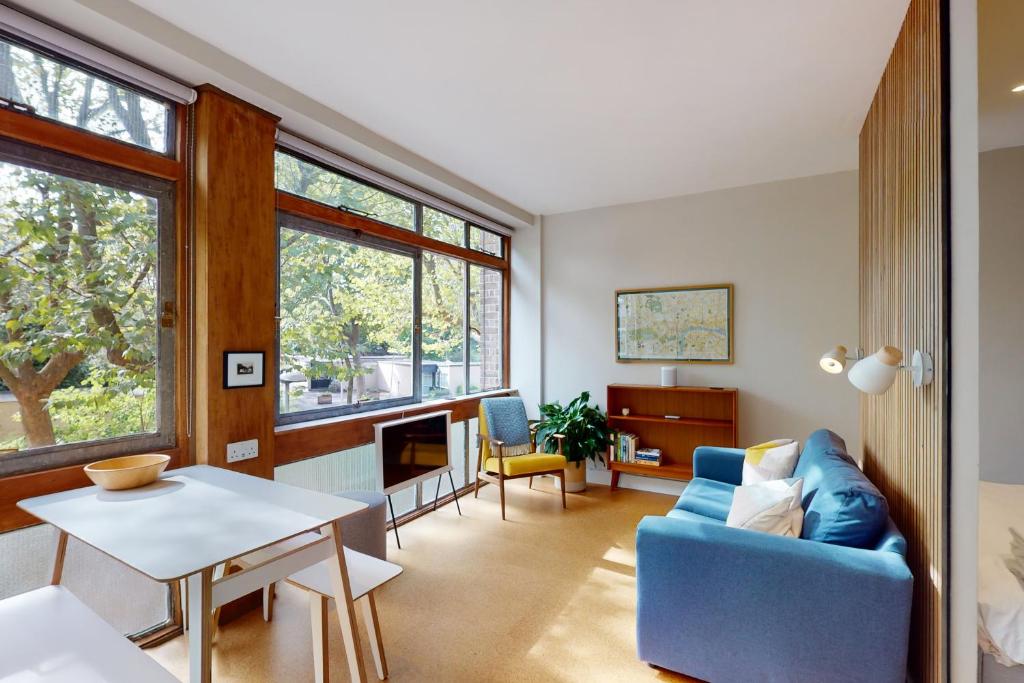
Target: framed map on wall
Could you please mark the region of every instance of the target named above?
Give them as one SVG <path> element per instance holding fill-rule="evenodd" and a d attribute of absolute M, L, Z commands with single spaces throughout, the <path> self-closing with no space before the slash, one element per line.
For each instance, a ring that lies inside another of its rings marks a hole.
<path fill-rule="evenodd" d="M 733 363 L 733 284 L 721 284 L 616 291 L 616 361 L 621 362 L 664 362 Z"/>

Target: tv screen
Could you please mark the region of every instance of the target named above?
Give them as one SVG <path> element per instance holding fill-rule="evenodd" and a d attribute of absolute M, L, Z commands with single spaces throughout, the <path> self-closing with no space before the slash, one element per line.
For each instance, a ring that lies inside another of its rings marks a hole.
<path fill-rule="evenodd" d="M 449 412 L 441 412 L 418 418 L 385 423 L 377 426 L 377 442 L 378 454 L 382 461 L 383 487 L 385 493 L 391 493 L 421 480 L 438 476 L 446 471 L 449 464 L 448 439 L 449 427 Z"/>

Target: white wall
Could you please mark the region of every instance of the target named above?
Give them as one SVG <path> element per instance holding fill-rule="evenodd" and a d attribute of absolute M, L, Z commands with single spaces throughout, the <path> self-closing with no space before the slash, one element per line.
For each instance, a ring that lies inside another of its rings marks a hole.
<path fill-rule="evenodd" d="M 853 171 L 647 202 L 544 217 L 543 234 L 544 400 L 567 400 L 586 389 L 604 406 L 607 383 L 620 382 L 658 384 L 659 364 L 618 364 L 614 352 L 614 295 L 615 289 L 730 282 L 735 285 L 735 363 L 731 365 L 679 365 L 679 384 L 739 387 L 741 446 L 776 437 L 805 438 L 814 429 L 827 426 L 843 436 L 855 457 L 860 454 L 858 394 L 845 378 L 828 375 L 818 368 L 819 355 L 839 342 L 854 347 L 858 338 L 858 175 Z M 655 480 L 622 477 L 622 485 L 647 486 Z"/>
<path fill-rule="evenodd" d="M 539 418 L 538 406 L 542 400 L 542 310 L 541 305 L 542 283 L 542 219 L 538 218 L 533 225 L 518 228 L 512 238 L 511 268 L 512 278 L 510 321 L 510 378 L 512 387 L 518 389 L 525 402 L 529 417 Z"/>
<path fill-rule="evenodd" d="M 988 152 L 980 155 L 979 179 L 980 183 L 980 433 L 981 442 L 980 461 L 980 479 L 1005 483 L 1024 484 L 1024 448 L 1020 436 L 1020 426 L 1024 418 L 1024 359 L 1018 346 L 1024 337 L 1024 194 L 1024 146 Z"/>

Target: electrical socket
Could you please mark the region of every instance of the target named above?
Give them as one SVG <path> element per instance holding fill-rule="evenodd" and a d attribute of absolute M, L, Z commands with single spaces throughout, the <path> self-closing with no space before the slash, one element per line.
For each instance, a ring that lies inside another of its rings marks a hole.
<path fill-rule="evenodd" d="M 244 441 L 236 442 L 227 444 L 227 463 L 233 463 L 258 457 L 258 439 L 252 439 Z"/>

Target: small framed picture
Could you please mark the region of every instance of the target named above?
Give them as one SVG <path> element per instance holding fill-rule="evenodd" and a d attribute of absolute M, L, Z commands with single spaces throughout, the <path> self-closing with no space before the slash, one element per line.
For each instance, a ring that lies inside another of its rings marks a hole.
<path fill-rule="evenodd" d="M 224 356 L 224 388 L 264 387 L 264 353 L 257 351 L 253 352 L 245 351 L 225 351 Z"/>

